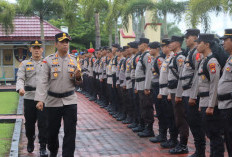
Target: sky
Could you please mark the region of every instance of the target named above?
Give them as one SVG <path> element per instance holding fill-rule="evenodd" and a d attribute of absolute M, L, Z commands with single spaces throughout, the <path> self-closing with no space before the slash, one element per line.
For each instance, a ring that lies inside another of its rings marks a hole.
<path fill-rule="evenodd" d="M 232 20 L 231 15 L 226 15 L 222 13 L 217 16 L 216 15 L 215 13 L 210 13 L 211 22 L 210 25 L 210 32 L 216 33 L 217 34 L 221 36 L 224 34 L 224 29 L 228 28 L 232 28 Z M 185 34 L 185 30 L 189 28 L 188 27 L 186 24 L 184 16 L 183 16 L 181 21 L 175 24 L 179 27 L 183 34 L 184 32 Z M 168 18 L 168 22 L 174 22 L 173 17 L 174 16 L 169 15 Z M 16 3 L 16 0 L 6 0 L 9 2 Z M 201 33 L 203 30 L 200 24 L 197 28 L 201 30 Z M 173 0 L 176 1 L 186 1 L 184 0 Z"/>

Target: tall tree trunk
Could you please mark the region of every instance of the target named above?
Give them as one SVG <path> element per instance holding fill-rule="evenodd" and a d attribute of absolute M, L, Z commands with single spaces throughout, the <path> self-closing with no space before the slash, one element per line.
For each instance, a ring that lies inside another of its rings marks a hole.
<path fill-rule="evenodd" d="M 117 24 L 118 19 L 116 19 L 115 24 L 115 44 L 119 44 L 118 30 L 117 26 L 118 22 Z"/>
<path fill-rule="evenodd" d="M 144 31 L 145 21 L 144 13 L 141 13 L 141 23 L 140 27 L 141 31 L 141 37 L 145 37 Z"/>
<path fill-rule="evenodd" d="M 43 57 L 45 57 L 45 53 L 46 49 L 45 48 L 45 43 L 44 30 L 43 20 L 43 16 L 40 12 L 40 27 L 41 35 L 40 33 L 41 37 L 42 45 L 44 51 L 43 52 Z"/>
<path fill-rule="evenodd" d="M 97 49 L 101 47 L 101 43 L 100 30 L 100 26 L 99 13 L 95 13 L 95 48 Z"/>
<path fill-rule="evenodd" d="M 109 44 L 108 42 L 110 48 L 112 45 L 112 28 L 110 28 L 109 37 Z"/>
<path fill-rule="evenodd" d="M 165 13 L 164 16 L 163 24 L 164 30 L 164 38 L 168 38 L 168 34 L 167 25 L 167 13 Z"/>

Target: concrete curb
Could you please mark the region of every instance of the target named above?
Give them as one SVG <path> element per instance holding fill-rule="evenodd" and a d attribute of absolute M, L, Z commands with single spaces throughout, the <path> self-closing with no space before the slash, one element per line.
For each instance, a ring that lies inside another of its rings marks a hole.
<path fill-rule="evenodd" d="M 13 157 L 18 157 L 19 149 L 19 144 L 20 140 L 21 130 L 23 119 L 16 119 L 13 135 L 11 144 L 10 155 L 8 156 Z M 17 114 L 23 114 L 23 97 L 21 96 L 20 95 L 19 100 L 17 112 Z"/>

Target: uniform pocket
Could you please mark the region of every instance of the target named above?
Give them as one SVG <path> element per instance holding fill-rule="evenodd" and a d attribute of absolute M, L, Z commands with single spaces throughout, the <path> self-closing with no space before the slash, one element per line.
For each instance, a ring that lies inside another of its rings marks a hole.
<path fill-rule="evenodd" d="M 61 70 L 61 68 L 59 67 L 55 67 L 51 68 L 51 79 L 57 79 L 59 77 Z"/>
<path fill-rule="evenodd" d="M 72 81 L 75 77 L 75 68 L 73 67 L 69 67 L 68 70 L 69 77 Z"/>

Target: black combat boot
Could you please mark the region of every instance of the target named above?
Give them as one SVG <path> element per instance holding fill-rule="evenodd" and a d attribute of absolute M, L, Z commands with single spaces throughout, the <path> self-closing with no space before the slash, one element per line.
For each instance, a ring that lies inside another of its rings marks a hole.
<path fill-rule="evenodd" d="M 124 124 L 131 124 L 132 123 L 132 119 L 128 114 L 126 119 L 121 122 Z"/>
<path fill-rule="evenodd" d="M 35 136 L 31 138 L 28 138 L 27 150 L 30 154 L 31 153 L 34 151 L 34 144 Z"/>
<path fill-rule="evenodd" d="M 153 137 L 154 135 L 153 127 L 153 123 L 149 124 L 146 125 L 144 130 L 143 131 L 138 133 L 138 136 L 141 137 Z"/>
<path fill-rule="evenodd" d="M 170 150 L 169 151 L 170 154 L 187 154 L 188 153 L 188 149 L 187 145 L 181 144 L 179 143 L 178 145 Z"/>
<path fill-rule="evenodd" d="M 46 150 L 46 144 L 43 143 L 43 145 L 41 142 L 40 147 L 40 157 L 48 157 L 48 154 Z"/>
<path fill-rule="evenodd" d="M 130 124 L 127 126 L 127 127 L 131 129 L 137 127 L 138 125 L 138 123 L 134 122 Z"/>
<path fill-rule="evenodd" d="M 115 119 L 118 121 L 122 121 L 126 119 L 126 115 L 127 114 L 123 113 L 117 118 Z"/>
<path fill-rule="evenodd" d="M 167 141 L 167 129 L 160 129 L 159 131 L 159 135 L 155 137 L 149 139 L 150 142 L 155 143 L 159 143 Z"/>
<path fill-rule="evenodd" d="M 178 144 L 178 140 L 174 139 L 170 139 L 164 142 L 160 143 L 160 146 L 163 148 L 173 148 Z"/>
<path fill-rule="evenodd" d="M 142 132 L 144 129 L 144 123 L 140 122 L 137 127 L 133 128 L 132 129 L 133 132 Z"/>

